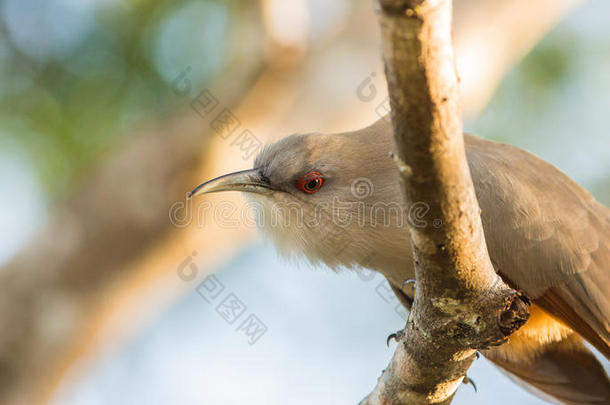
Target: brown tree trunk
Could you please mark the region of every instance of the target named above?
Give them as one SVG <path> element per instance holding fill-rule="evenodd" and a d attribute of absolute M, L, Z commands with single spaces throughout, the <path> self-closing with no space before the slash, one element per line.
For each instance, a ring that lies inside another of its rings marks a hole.
<path fill-rule="evenodd" d="M 383 373 L 374 390 L 362 403 L 367 405 L 382 404 L 449 404 L 475 357 L 476 350 L 501 343 L 528 320 L 529 313 L 526 299 L 504 283 L 495 272 L 487 252 L 479 209 L 465 155 L 457 81 L 451 33 L 452 0 L 379 0 L 382 44 L 394 128 L 395 156 L 402 178 L 407 205 L 426 202 L 432 216 L 441 220 L 442 226 L 417 227 L 409 223 L 416 276 L 416 292 L 412 310 L 391 363 Z"/>

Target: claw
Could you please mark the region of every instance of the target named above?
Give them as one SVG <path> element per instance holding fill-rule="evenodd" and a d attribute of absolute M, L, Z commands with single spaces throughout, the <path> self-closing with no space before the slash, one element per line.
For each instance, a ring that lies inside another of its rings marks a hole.
<path fill-rule="evenodd" d="M 408 280 L 404 280 L 402 284 L 402 288 L 403 288 L 408 284 L 413 284 L 412 287 L 413 291 L 415 288 L 416 279 L 406 279 Z"/>
<path fill-rule="evenodd" d="M 479 359 L 480 358 L 480 354 L 477 350 L 477 352 L 475 352 L 476 359 Z"/>
<path fill-rule="evenodd" d="M 395 340 L 397 342 L 400 340 L 403 335 L 403 330 L 400 330 L 396 332 L 391 334 L 387 337 L 386 343 L 388 347 L 391 340 Z"/>
<path fill-rule="evenodd" d="M 476 394 L 477 391 L 477 387 L 474 381 L 471 379 L 466 375 L 463 380 L 462 382 L 465 384 L 471 384 L 473 387 Z"/>

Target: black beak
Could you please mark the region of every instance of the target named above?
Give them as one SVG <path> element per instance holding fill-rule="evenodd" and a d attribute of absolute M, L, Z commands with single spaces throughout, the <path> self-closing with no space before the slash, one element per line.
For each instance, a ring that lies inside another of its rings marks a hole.
<path fill-rule="evenodd" d="M 251 169 L 236 172 L 224 175 L 208 181 L 199 185 L 188 194 L 188 198 L 201 194 L 225 191 L 238 191 L 262 194 L 267 194 L 274 191 L 270 186 L 268 181 L 262 174 L 261 169 Z"/>

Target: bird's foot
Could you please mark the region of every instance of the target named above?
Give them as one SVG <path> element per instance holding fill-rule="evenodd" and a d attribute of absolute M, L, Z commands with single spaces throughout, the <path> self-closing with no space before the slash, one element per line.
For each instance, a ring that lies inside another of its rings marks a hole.
<path fill-rule="evenodd" d="M 396 332 L 391 334 L 387 337 L 386 343 L 388 347 L 391 340 L 395 340 L 397 342 L 402 338 L 404 334 L 404 330 L 400 330 Z"/>
<path fill-rule="evenodd" d="M 477 387 L 474 381 L 466 375 L 465 375 L 462 382 L 465 384 L 471 384 L 473 387 L 476 394 L 477 391 Z"/>

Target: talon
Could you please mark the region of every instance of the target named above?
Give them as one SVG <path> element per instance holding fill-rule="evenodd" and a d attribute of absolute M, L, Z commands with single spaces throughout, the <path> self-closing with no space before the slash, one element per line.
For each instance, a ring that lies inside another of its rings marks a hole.
<path fill-rule="evenodd" d="M 391 340 L 395 340 L 397 342 L 400 340 L 403 335 L 403 330 L 400 330 L 396 332 L 391 334 L 387 337 L 386 343 L 388 347 Z"/>
<path fill-rule="evenodd" d="M 395 340 L 398 341 L 398 337 L 397 333 L 392 333 L 387 337 L 386 344 L 389 348 L 389 344 L 391 340 Z"/>
<path fill-rule="evenodd" d="M 471 384 L 473 387 L 476 394 L 477 391 L 477 387 L 474 381 L 471 379 L 466 375 L 463 380 L 462 382 L 465 384 Z"/>
<path fill-rule="evenodd" d="M 475 352 L 476 359 L 479 359 L 480 358 L 480 354 L 477 350 L 477 352 Z"/>
<path fill-rule="evenodd" d="M 402 284 L 402 288 L 403 288 L 408 284 L 413 284 L 412 287 L 413 291 L 415 288 L 416 279 L 406 279 L 408 280 L 404 280 Z"/>

